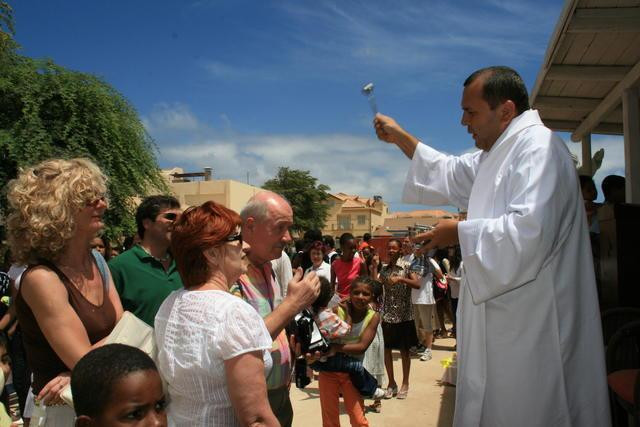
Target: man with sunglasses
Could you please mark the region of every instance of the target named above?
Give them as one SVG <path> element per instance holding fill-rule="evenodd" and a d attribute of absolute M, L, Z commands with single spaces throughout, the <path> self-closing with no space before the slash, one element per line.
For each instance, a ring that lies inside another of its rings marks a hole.
<path fill-rule="evenodd" d="M 169 249 L 173 224 L 181 212 L 178 200 L 171 196 L 161 195 L 146 197 L 138 207 L 136 213 L 136 222 L 139 235 L 141 239 L 140 243 L 110 261 L 109 266 L 124 309 L 131 312 L 146 323 L 153 327 L 155 316 L 161 304 L 172 291 L 183 288 L 182 282 Z"/>

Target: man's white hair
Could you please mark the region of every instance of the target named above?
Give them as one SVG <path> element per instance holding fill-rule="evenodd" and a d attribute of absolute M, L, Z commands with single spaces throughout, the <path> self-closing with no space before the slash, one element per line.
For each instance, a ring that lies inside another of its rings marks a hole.
<path fill-rule="evenodd" d="M 267 190 L 258 193 L 251 197 L 240 213 L 243 224 L 247 219 L 251 217 L 258 221 L 263 221 L 268 219 L 269 215 L 268 205 L 271 200 L 283 200 L 290 206 L 289 202 L 283 195 Z"/>

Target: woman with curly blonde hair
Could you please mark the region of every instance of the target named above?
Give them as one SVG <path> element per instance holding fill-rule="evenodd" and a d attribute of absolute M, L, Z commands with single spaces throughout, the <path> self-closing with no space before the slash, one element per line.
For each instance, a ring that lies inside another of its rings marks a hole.
<path fill-rule="evenodd" d="M 69 160 L 57 159 L 45 161 L 35 166 L 22 170 L 18 177 L 9 183 L 8 197 L 10 213 L 7 219 L 8 241 L 17 262 L 30 266 L 23 274 L 15 305 L 24 340 L 29 364 L 33 372 L 32 388 L 37 401 L 45 403 L 46 426 L 73 425 L 74 415 L 72 408 L 63 405 L 59 394 L 70 381 L 70 372 L 78 360 L 93 348 L 100 346 L 122 315 L 122 306 L 104 259 L 98 252 L 90 249 L 91 240 L 103 229 L 102 217 L 108 205 L 106 197 L 106 178 L 91 160 L 78 158 Z"/>

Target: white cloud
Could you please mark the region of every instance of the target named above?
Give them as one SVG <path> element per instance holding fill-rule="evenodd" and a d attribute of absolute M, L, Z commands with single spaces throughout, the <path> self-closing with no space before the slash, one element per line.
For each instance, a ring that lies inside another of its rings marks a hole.
<path fill-rule="evenodd" d="M 612 174 L 624 176 L 625 171 L 624 148 L 624 144 L 622 136 L 604 136 L 594 135 L 592 138 L 592 154 L 601 149 L 605 149 L 605 153 L 601 167 L 595 174 L 594 179 L 599 192 L 598 201 L 602 201 L 603 199 L 601 188 L 601 182 L 607 176 Z M 566 138 L 565 142 L 571 153 L 575 155 L 580 163 L 582 158 L 581 144 L 570 142 Z"/>
<path fill-rule="evenodd" d="M 248 79 L 271 80 L 276 80 L 279 75 L 274 68 L 271 68 L 263 64 L 251 66 L 244 66 L 228 64 L 218 61 L 204 61 L 203 66 L 210 76 L 217 79 L 225 80 L 244 81 Z"/>
<path fill-rule="evenodd" d="M 145 127 L 149 133 L 165 131 L 194 131 L 198 129 L 199 123 L 193 114 L 186 105 L 179 103 L 169 104 L 165 103 L 161 103 L 156 105 L 148 117 L 144 117 L 142 120 Z"/>
<path fill-rule="evenodd" d="M 330 186 L 332 192 L 345 192 L 364 196 L 381 195 L 388 202 L 396 206 L 401 204 L 401 192 L 408 165 L 406 158 L 394 147 L 377 140 L 373 132 L 367 137 L 341 133 L 329 134 L 245 134 L 234 131 L 228 118 L 223 114 L 219 117 L 223 129 L 218 129 L 200 120 L 184 104 L 160 104 L 150 115 L 143 118 L 145 125 L 158 144 L 160 164 L 165 168 L 177 166 L 193 171 L 212 166 L 214 175 L 217 179 L 233 179 L 245 182 L 249 173 L 249 183 L 259 186 L 276 174 L 278 168 L 283 166 L 310 171 L 319 182 Z M 606 150 L 602 166 L 595 177 L 597 186 L 607 174 L 624 174 L 623 144 L 620 137 L 594 137 L 592 143 L 593 153 L 602 147 Z M 580 144 L 567 142 L 569 150 L 581 158 Z M 451 153 L 456 155 L 476 151 L 472 146 L 462 152 Z"/>
<path fill-rule="evenodd" d="M 190 115 L 195 121 L 192 126 L 178 129 L 164 125 L 163 118 L 174 115 L 163 103 L 162 114 L 152 114 L 144 118 L 146 125 L 159 147 L 159 161 L 163 168 L 178 166 L 193 171 L 212 166 L 214 177 L 221 179 L 233 179 L 245 182 L 248 172 L 250 184 L 259 186 L 276 174 L 278 168 L 283 166 L 310 171 L 319 182 L 330 186 L 333 192 L 346 192 L 365 196 L 382 195 L 388 202 L 399 203 L 401 190 L 408 165 L 407 161 L 397 149 L 377 140 L 372 130 L 370 138 L 345 134 L 306 135 L 302 134 L 265 134 L 253 135 L 238 133 L 231 130 L 220 131 Z M 189 112 L 183 105 L 178 111 Z"/>
<path fill-rule="evenodd" d="M 386 7 L 362 1 L 338 2 L 282 2 L 277 4 L 287 24 L 279 30 L 284 33 L 276 38 L 270 34 L 256 33 L 254 38 L 272 38 L 269 42 L 275 51 L 268 62 L 262 61 L 260 68 L 217 61 L 206 62 L 204 67 L 215 79 L 273 79 L 303 77 L 307 79 L 317 77 L 343 79 L 346 74 L 358 76 L 362 73 L 369 75 L 430 73 L 430 82 L 407 90 L 424 89 L 427 84 L 438 85 L 451 79 L 450 72 L 467 73 L 469 66 L 460 67 L 460 64 L 489 64 L 495 62 L 508 62 L 516 67 L 537 60 L 545 53 L 538 40 L 548 40 L 557 13 L 528 1 L 514 3 L 501 0 L 488 0 L 489 4 L 438 2 L 419 3 L 400 1 Z"/>

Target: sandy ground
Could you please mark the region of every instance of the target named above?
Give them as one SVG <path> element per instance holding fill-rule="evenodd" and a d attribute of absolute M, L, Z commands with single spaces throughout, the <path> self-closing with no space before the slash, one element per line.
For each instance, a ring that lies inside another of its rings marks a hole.
<path fill-rule="evenodd" d="M 410 378 L 410 390 L 406 400 L 391 399 L 382 401 L 382 413 L 367 412 L 367 417 L 371 426 L 389 427 L 420 426 L 426 427 L 433 426 L 444 427 L 452 425 L 455 397 L 455 387 L 447 385 L 441 383 L 443 368 L 440 361 L 451 356 L 454 350 L 455 339 L 437 339 L 433 347 L 433 359 L 427 362 L 422 362 L 416 357 L 412 358 Z M 294 384 L 291 390 L 291 398 L 295 414 L 293 427 L 321 427 L 322 423 L 317 380 L 313 382 L 303 390 L 296 389 Z M 394 370 L 397 382 L 401 381 L 401 364 L 398 352 L 394 352 Z M 349 426 L 349 418 L 344 412 L 341 404 L 341 412 L 340 421 L 342 426 Z M 366 405 L 373 401 L 365 401 Z"/>

